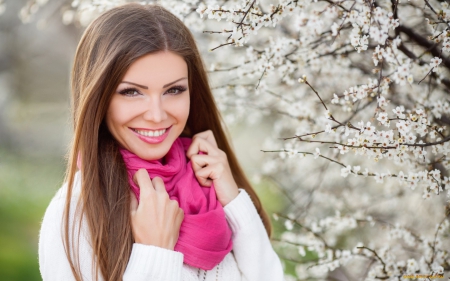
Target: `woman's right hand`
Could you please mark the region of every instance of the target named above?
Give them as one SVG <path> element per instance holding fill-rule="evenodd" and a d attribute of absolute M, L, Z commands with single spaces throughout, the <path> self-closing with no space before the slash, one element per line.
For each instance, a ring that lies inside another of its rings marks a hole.
<path fill-rule="evenodd" d="M 148 172 L 144 169 L 140 169 L 135 174 L 133 179 L 140 189 L 140 202 L 138 203 L 134 193 L 131 194 L 131 219 L 133 236 L 136 243 L 155 246 L 168 249 L 173 250 L 178 240 L 180 227 L 184 217 L 184 212 L 179 206 L 177 201 L 171 200 L 165 188 L 163 180 L 157 176 L 151 181 Z"/>

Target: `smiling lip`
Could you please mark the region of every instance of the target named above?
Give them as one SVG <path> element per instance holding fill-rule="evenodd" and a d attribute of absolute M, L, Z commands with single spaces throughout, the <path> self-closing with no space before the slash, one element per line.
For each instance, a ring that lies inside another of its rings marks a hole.
<path fill-rule="evenodd" d="M 163 142 L 168 135 L 172 126 L 168 127 L 163 135 L 155 137 L 141 135 L 134 130 L 143 130 L 141 129 L 130 129 L 138 138 L 147 143 L 151 144 L 155 144 Z M 154 131 L 158 131 L 156 130 L 151 130 Z M 157 129 L 160 130 L 162 129 Z"/>

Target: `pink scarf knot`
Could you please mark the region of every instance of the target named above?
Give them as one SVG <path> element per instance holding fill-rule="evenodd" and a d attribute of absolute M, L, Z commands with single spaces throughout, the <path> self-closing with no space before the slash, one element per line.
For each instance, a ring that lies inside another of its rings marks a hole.
<path fill-rule="evenodd" d="M 180 207 L 184 212 L 184 219 L 181 225 L 178 241 L 174 250 L 184 254 L 184 263 L 208 271 L 221 262 L 232 249 L 231 230 L 226 220 L 223 208 L 217 199 L 214 187 L 202 187 L 198 182 L 192 169 L 192 165 L 186 158 L 186 151 L 192 142 L 190 138 L 181 137 L 176 139 L 164 159 L 165 164 L 155 160 L 150 161 L 144 160 L 127 150 L 120 149 L 123 158 L 128 171 L 129 185 L 139 201 L 139 188 L 133 181 L 133 176 L 139 169 L 143 168 L 147 170 L 151 179 L 157 176 L 163 180 L 170 199 L 178 201 Z"/>

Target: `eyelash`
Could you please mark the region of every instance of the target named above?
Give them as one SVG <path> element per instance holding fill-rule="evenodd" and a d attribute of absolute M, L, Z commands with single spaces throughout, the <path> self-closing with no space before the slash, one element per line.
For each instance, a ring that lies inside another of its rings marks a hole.
<path fill-rule="evenodd" d="M 135 88 L 129 87 L 131 88 L 126 88 L 118 92 L 119 94 L 131 97 L 138 96 L 135 93 L 141 94 L 140 91 Z M 186 87 L 180 86 L 175 86 L 165 91 L 170 95 L 178 95 L 186 91 L 187 89 Z M 171 91 L 176 89 L 177 93 L 169 93 L 167 92 Z"/>

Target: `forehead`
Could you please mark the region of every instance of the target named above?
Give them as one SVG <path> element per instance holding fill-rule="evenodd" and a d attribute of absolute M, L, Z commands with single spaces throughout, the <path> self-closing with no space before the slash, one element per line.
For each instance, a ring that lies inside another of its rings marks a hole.
<path fill-rule="evenodd" d="M 136 83 L 141 83 L 147 86 L 152 86 L 161 87 L 165 84 L 176 80 L 188 76 L 188 69 L 184 58 L 170 51 L 165 51 L 161 52 L 158 52 L 145 55 L 139 58 L 131 64 L 124 76 L 123 81 L 130 81 Z"/>

